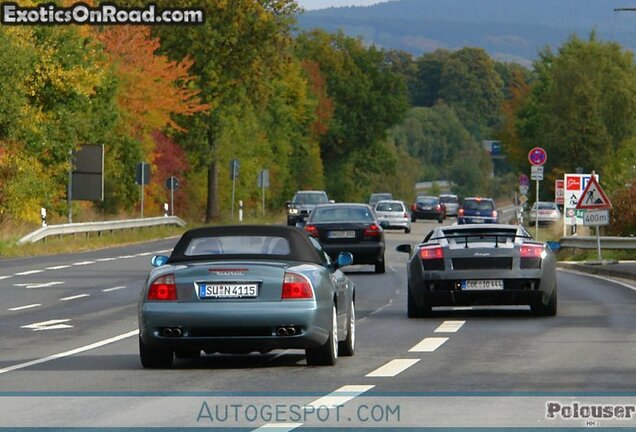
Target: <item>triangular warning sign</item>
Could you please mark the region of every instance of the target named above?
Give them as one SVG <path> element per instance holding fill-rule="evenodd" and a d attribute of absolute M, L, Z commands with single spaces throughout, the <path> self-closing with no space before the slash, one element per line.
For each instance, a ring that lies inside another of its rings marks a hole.
<path fill-rule="evenodd" d="M 611 209 L 612 207 L 611 203 L 603 191 L 594 174 L 592 174 L 576 206 L 576 209 L 581 209 L 585 210 L 590 209 Z"/>

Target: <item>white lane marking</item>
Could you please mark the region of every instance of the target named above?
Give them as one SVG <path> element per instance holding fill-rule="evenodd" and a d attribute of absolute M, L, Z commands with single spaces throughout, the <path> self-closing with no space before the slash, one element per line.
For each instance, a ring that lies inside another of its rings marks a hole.
<path fill-rule="evenodd" d="M 366 375 L 366 377 L 393 377 L 397 375 L 415 364 L 421 360 L 419 359 L 395 359 L 382 366 Z"/>
<path fill-rule="evenodd" d="M 74 266 L 81 266 L 93 264 L 96 262 L 94 261 L 85 261 L 81 262 L 71 264 Z"/>
<path fill-rule="evenodd" d="M 0 276 L 0 280 L 3 280 L 11 278 L 13 276 Z"/>
<path fill-rule="evenodd" d="M 279 432 L 288 432 L 300 427 L 303 426 L 303 423 L 269 423 L 271 424 L 266 424 L 254 430 L 255 431 L 261 431 L 263 430 Z"/>
<path fill-rule="evenodd" d="M 62 298 L 61 297 L 60 301 L 68 301 L 77 299 L 82 298 L 88 297 L 91 295 L 89 294 L 80 294 L 78 295 Z"/>
<path fill-rule="evenodd" d="M 447 320 L 449 321 L 445 321 L 433 332 L 438 333 L 456 333 L 465 323 L 465 321 L 459 321 Z"/>
<path fill-rule="evenodd" d="M 166 250 L 162 250 L 154 252 L 154 254 L 159 254 L 168 253 L 172 252 L 172 249 L 168 249 Z"/>
<path fill-rule="evenodd" d="M 60 281 L 51 281 L 53 282 L 39 283 L 30 283 L 18 284 L 14 284 L 14 286 L 21 287 L 25 287 L 26 289 L 45 288 L 63 284 L 66 282 Z"/>
<path fill-rule="evenodd" d="M 108 257 L 110 258 L 104 258 L 94 260 L 97 262 L 101 262 L 114 261 L 118 259 L 114 257 Z"/>
<path fill-rule="evenodd" d="M 119 259 L 124 259 L 133 258 L 136 256 L 134 255 L 125 255 L 121 256 L 116 257 Z"/>
<path fill-rule="evenodd" d="M 325 396 L 318 399 L 305 406 L 308 407 L 317 408 L 322 407 L 327 407 L 330 409 L 343 405 L 347 402 L 375 387 L 374 385 L 346 385 Z"/>
<path fill-rule="evenodd" d="M 124 289 L 128 288 L 125 286 L 116 286 L 111 288 L 103 289 L 102 292 L 110 292 L 118 290 Z"/>
<path fill-rule="evenodd" d="M 144 253 L 139 253 L 134 256 L 140 257 L 149 256 L 154 254 L 151 252 L 146 252 Z"/>
<path fill-rule="evenodd" d="M 18 364 L 1 369 L 0 370 L 0 374 L 2 374 L 16 370 L 23 369 L 35 365 L 70 356 L 80 353 L 98 348 L 139 334 L 139 330 L 134 330 L 129 332 L 85 346 L 68 351 L 42 358 Z"/>
<path fill-rule="evenodd" d="M 19 311 L 23 310 L 30 309 L 41 306 L 41 304 L 29 304 L 31 305 L 27 305 L 18 307 L 9 308 L 8 311 Z"/>
<path fill-rule="evenodd" d="M 446 342 L 450 338 L 444 337 L 427 337 L 420 342 L 409 350 L 409 352 L 433 352 Z"/>
<path fill-rule="evenodd" d="M 36 274 L 44 272 L 44 270 L 29 270 L 31 271 L 26 271 L 18 273 L 15 273 L 14 276 L 24 276 L 29 275 Z"/>
<path fill-rule="evenodd" d="M 34 323 L 29 325 L 21 326 L 21 328 L 28 329 L 35 331 L 53 330 L 62 329 L 73 328 L 73 325 L 63 324 L 72 320 L 69 319 L 59 319 L 55 320 L 51 320 L 43 322 Z"/>
<path fill-rule="evenodd" d="M 57 270 L 69 268 L 72 266 L 70 265 L 59 265 L 57 266 L 47 267 L 46 270 Z"/>
<path fill-rule="evenodd" d="M 598 275 L 591 274 L 574 270 L 566 269 L 558 269 L 559 271 L 571 273 L 583 276 L 591 277 L 603 280 L 607 282 L 615 283 L 619 285 L 623 286 L 632 290 L 636 290 L 636 286 L 629 283 L 614 279 Z"/>

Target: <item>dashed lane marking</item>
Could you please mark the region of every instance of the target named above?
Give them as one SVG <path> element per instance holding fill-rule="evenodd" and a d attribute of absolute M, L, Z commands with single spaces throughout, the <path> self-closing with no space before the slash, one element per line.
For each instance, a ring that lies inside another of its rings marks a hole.
<path fill-rule="evenodd" d="M 94 261 L 82 261 L 84 262 L 79 262 L 71 264 L 74 266 L 81 266 L 93 264 L 96 262 Z"/>
<path fill-rule="evenodd" d="M 14 284 L 14 286 L 20 287 L 24 287 L 27 289 L 33 289 L 50 287 L 60 285 L 66 283 L 62 281 L 51 281 L 53 282 L 39 283 L 30 283 Z"/>
<path fill-rule="evenodd" d="M 0 374 L 8 373 L 9 372 L 26 368 L 35 365 L 70 356 L 98 348 L 138 335 L 139 331 L 137 329 L 129 332 L 107 339 L 88 345 L 84 346 L 68 351 L 42 358 L 18 364 L 0 369 Z"/>
<path fill-rule="evenodd" d="M 116 286 L 111 288 L 103 289 L 102 292 L 110 292 L 119 290 L 128 288 L 125 286 Z"/>
<path fill-rule="evenodd" d="M 433 332 L 438 333 L 456 333 L 465 323 L 465 321 L 456 321 L 448 320 L 450 321 L 445 321 Z"/>
<path fill-rule="evenodd" d="M 57 265 L 59 266 L 55 266 L 47 267 L 46 270 L 57 270 L 69 268 L 72 266 L 70 265 Z"/>
<path fill-rule="evenodd" d="M 366 375 L 366 377 L 394 377 L 415 364 L 421 360 L 419 359 L 395 359 L 382 366 Z"/>
<path fill-rule="evenodd" d="M 308 407 L 317 408 L 321 407 L 334 408 L 340 406 L 373 388 L 375 385 L 346 385 L 325 396 L 318 399 L 305 406 Z"/>
<path fill-rule="evenodd" d="M 303 426 L 303 423 L 269 423 L 271 424 L 266 424 L 254 430 L 255 431 L 259 431 L 288 432 L 300 427 Z"/>
<path fill-rule="evenodd" d="M 35 331 L 55 330 L 73 328 L 73 326 L 66 323 L 72 320 L 68 319 L 58 319 L 56 320 L 51 320 L 43 322 L 34 323 L 29 325 L 21 326 L 21 328 L 28 329 Z"/>
<path fill-rule="evenodd" d="M 11 278 L 13 276 L 0 276 L 0 280 L 3 280 Z"/>
<path fill-rule="evenodd" d="M 24 276 L 29 275 L 36 274 L 44 272 L 44 270 L 29 270 L 31 271 L 27 271 L 16 273 L 15 272 L 14 276 Z"/>
<path fill-rule="evenodd" d="M 450 338 L 444 337 L 427 337 L 420 342 L 409 350 L 409 352 L 433 352 L 446 342 Z"/>
<path fill-rule="evenodd" d="M 61 298 L 60 301 L 69 301 L 82 298 L 88 297 L 91 295 L 89 294 L 78 294 L 80 295 L 68 296 L 70 297 Z"/>
<path fill-rule="evenodd" d="M 103 262 L 114 261 L 118 259 L 115 257 L 110 257 L 108 258 L 102 258 L 94 260 L 97 262 Z"/>
<path fill-rule="evenodd" d="M 34 308 L 39 307 L 42 305 L 40 304 L 31 304 L 29 305 L 22 306 L 10 308 L 9 307 L 8 311 L 18 311 L 30 309 Z"/>

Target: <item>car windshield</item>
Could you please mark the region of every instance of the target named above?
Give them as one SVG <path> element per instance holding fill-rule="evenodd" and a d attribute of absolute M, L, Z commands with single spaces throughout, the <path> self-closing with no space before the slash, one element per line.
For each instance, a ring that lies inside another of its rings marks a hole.
<path fill-rule="evenodd" d="M 458 202 L 458 198 L 457 197 L 449 196 L 440 196 L 440 202 L 445 203 L 456 203 Z"/>
<path fill-rule="evenodd" d="M 219 236 L 217 237 L 201 237 L 192 239 L 185 250 L 184 255 L 189 256 L 212 255 L 239 255 L 248 254 L 252 255 L 256 254 L 269 255 L 288 255 L 290 251 L 289 241 L 286 238 L 274 236 Z"/>
<path fill-rule="evenodd" d="M 376 207 L 376 211 L 393 212 L 403 212 L 404 210 L 402 203 L 396 202 L 379 202 Z"/>
<path fill-rule="evenodd" d="M 494 203 L 489 200 L 465 200 L 462 206 L 464 210 L 494 210 Z"/>
<path fill-rule="evenodd" d="M 380 194 L 372 194 L 370 198 L 370 202 L 379 202 L 377 201 L 392 199 L 392 195 L 387 193 L 382 193 Z"/>
<path fill-rule="evenodd" d="M 292 202 L 295 204 L 310 204 L 315 205 L 328 203 L 328 199 L 326 195 L 322 193 L 300 193 L 295 195 Z"/>
<path fill-rule="evenodd" d="M 558 209 L 556 204 L 551 202 L 539 202 L 538 205 L 538 209 L 540 210 L 556 210 Z M 533 210 L 537 210 L 537 203 L 535 203 L 532 208 Z"/>
<path fill-rule="evenodd" d="M 311 222 L 317 223 L 330 222 L 372 222 L 374 218 L 370 211 L 370 209 L 365 207 L 328 207 L 324 208 L 318 208 L 312 212 L 311 218 Z"/>

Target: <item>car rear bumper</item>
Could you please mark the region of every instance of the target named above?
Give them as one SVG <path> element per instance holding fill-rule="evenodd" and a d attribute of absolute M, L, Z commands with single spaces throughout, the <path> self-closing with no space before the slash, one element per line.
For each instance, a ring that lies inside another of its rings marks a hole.
<path fill-rule="evenodd" d="M 379 222 L 387 224 L 387 225 L 389 229 L 394 228 L 402 229 L 411 227 L 411 223 L 410 218 L 404 218 L 400 219 L 394 218 L 378 218 Z"/>
<path fill-rule="evenodd" d="M 264 302 L 238 305 L 230 302 L 206 303 L 184 303 L 172 302 L 168 303 L 154 302 L 144 303 L 139 311 L 139 320 L 140 336 L 144 343 L 172 350 L 200 349 L 208 352 L 261 351 L 276 349 L 302 349 L 322 346 L 326 342 L 331 324 L 331 311 L 323 310 L 313 301 L 284 301 L 282 302 Z M 295 335 L 278 335 L 278 328 L 294 328 Z M 167 336 L 163 330 L 179 328 L 181 336 Z"/>
<path fill-rule="evenodd" d="M 433 211 L 417 210 L 412 212 L 412 216 L 418 219 L 438 219 L 444 216 L 443 215 L 443 214 L 439 212 Z"/>
<path fill-rule="evenodd" d="M 323 248 L 328 255 L 329 255 L 334 261 L 340 252 L 351 252 L 354 258 L 354 264 L 375 264 L 379 259 L 383 258 L 385 246 L 384 243 L 378 242 L 369 242 L 365 243 L 349 243 L 335 244 L 323 243 Z"/>
<path fill-rule="evenodd" d="M 497 218 L 488 217 L 468 216 L 464 216 L 462 217 L 458 217 L 457 222 L 459 224 L 481 224 L 479 223 L 488 224 L 494 224 L 498 223 L 498 222 Z"/>

